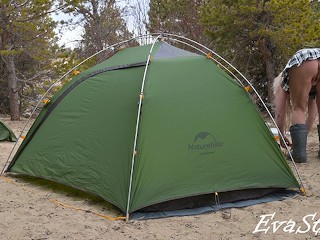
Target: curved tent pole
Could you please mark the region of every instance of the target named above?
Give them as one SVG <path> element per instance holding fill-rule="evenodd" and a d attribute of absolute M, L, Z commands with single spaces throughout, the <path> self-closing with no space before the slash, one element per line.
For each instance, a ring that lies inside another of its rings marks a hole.
<path fill-rule="evenodd" d="M 244 87 L 245 87 L 239 78 L 229 69 L 220 62 L 212 57 L 209 58 L 212 60 L 220 66 L 231 75 Z M 204 51 L 199 48 L 198 48 L 193 45 L 182 41 L 177 39 L 172 39 L 174 38 L 170 39 L 171 40 L 184 44 L 200 52 L 204 55 L 207 55 L 208 53 Z M 212 53 L 214 53 L 213 51 Z"/>
<path fill-rule="evenodd" d="M 300 182 L 301 186 L 300 191 L 305 194 L 305 190 L 303 182 L 300 174 L 297 168 L 297 166 L 293 158 L 289 148 L 284 139 L 284 137 L 281 132 L 276 122 L 267 106 L 258 92 L 254 87 L 250 81 L 237 69 L 230 63 L 222 57 L 210 49 L 203 45 L 195 41 L 185 37 L 173 34 L 168 34 L 164 33 L 163 35 L 173 36 L 179 38 L 189 41 L 205 49 L 216 56 L 224 62 L 238 73 L 246 82 L 254 92 L 257 96 L 259 100 L 260 101 L 267 112 L 273 123 L 276 127 L 282 140 L 285 144 L 285 146 L 289 154 L 289 156 L 293 164 L 295 170 Z M 242 86 L 244 86 L 242 82 L 228 69 L 222 64 L 211 57 L 210 58 L 214 61 L 219 63 L 219 64 L 236 78 Z M 205 55 L 207 54 L 203 51 L 197 48 L 192 45 L 179 40 L 176 40 L 179 42 L 187 45 L 196 49 Z"/>
<path fill-rule="evenodd" d="M 139 104 L 138 108 L 136 125 L 134 143 L 132 157 L 131 165 L 130 176 L 129 186 L 127 203 L 126 216 L 126 221 L 130 220 L 129 219 L 129 207 L 131 198 L 132 188 L 133 174 L 134 170 L 135 158 L 137 154 L 137 149 L 136 151 L 140 121 L 140 117 L 141 113 L 142 103 L 144 96 L 144 89 L 146 78 L 148 68 L 149 64 L 151 61 L 151 56 L 154 46 L 157 41 L 162 35 L 160 34 L 154 39 L 151 47 L 149 52 L 146 64 L 142 81 L 140 95 L 139 100 Z"/>

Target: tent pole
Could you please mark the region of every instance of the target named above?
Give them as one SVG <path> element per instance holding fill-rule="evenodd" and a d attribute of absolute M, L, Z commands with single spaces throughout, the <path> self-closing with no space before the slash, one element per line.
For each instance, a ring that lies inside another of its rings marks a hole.
<path fill-rule="evenodd" d="M 130 175 L 127 204 L 126 215 L 126 221 L 130 220 L 129 219 L 129 210 L 131 197 L 132 187 L 133 175 L 135 160 L 136 155 L 138 154 L 136 149 L 140 122 L 140 117 L 141 113 L 142 103 L 144 96 L 144 89 L 146 78 L 148 68 L 149 64 L 151 61 L 151 56 L 154 46 L 157 41 L 161 36 L 162 35 L 158 35 L 154 40 L 151 47 L 149 52 L 148 57 L 145 68 L 142 82 L 141 87 L 138 110 L 136 124 L 135 134 L 133 150 L 132 157 Z"/>

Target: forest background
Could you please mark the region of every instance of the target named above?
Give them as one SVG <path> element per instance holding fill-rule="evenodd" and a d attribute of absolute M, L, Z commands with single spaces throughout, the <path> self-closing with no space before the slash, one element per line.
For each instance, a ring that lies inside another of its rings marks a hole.
<path fill-rule="evenodd" d="M 281 71 L 292 54 L 301 48 L 314 47 L 320 47 L 320 1 L 298 0 L 113 0 L 0 0 L 0 114 L 9 114 L 12 120 L 20 120 L 21 116 L 28 117 L 45 92 L 68 71 L 88 57 L 118 42 L 149 33 L 156 33 L 165 32 L 180 35 L 196 41 L 212 49 L 231 63 L 245 76 L 258 91 L 268 106 L 272 106 L 272 82 L 275 76 Z M 77 71 L 81 71 L 102 61 L 108 57 L 109 52 L 103 52 L 81 65 Z M 63 43 L 61 39 L 66 32 L 75 29 L 82 29 L 78 37 L 71 43 Z M 52 94 L 71 78 L 72 74 L 62 79 L 61 83 L 55 85 L 50 94 Z M 133 41 L 130 45 L 138 45 L 139 41 Z"/>

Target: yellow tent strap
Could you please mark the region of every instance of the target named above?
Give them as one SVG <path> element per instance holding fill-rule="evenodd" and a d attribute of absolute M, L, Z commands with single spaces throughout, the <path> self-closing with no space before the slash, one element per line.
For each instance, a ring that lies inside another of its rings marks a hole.
<path fill-rule="evenodd" d="M 89 213 L 91 213 L 106 219 L 111 220 L 124 220 L 127 218 L 125 217 L 111 217 L 95 212 L 94 212 L 90 210 L 86 210 L 79 208 L 67 205 L 60 202 L 54 199 L 48 199 L 52 202 L 58 205 L 71 209 L 79 211 L 83 211 Z"/>
<path fill-rule="evenodd" d="M 301 186 L 300 191 L 303 196 L 307 196 L 307 193 L 304 187 L 302 187 Z"/>
<path fill-rule="evenodd" d="M 85 211 L 83 212 L 91 213 L 106 219 L 111 220 L 124 220 L 127 218 L 125 217 L 111 217 L 98 213 L 94 212 L 90 210 L 86 210 L 79 208 L 71 206 L 69 206 L 58 201 L 54 199 L 49 199 L 50 201 L 54 203 L 62 206 L 68 208 L 80 211 Z M 19 185 L 14 182 L 10 179 L 4 176 L 0 176 L 9 183 L 14 185 L 20 187 Z M 27 189 L 21 188 L 25 191 Z"/>
<path fill-rule="evenodd" d="M 4 176 L 1 176 L 1 178 L 2 178 L 8 182 L 9 183 L 14 184 L 12 185 L 16 185 L 19 186 L 10 179 Z"/>
<path fill-rule="evenodd" d="M 7 177 L 3 176 L 0 177 L 2 178 L 9 183 L 19 187 L 24 191 L 29 191 L 23 187 L 20 186 Z"/>
<path fill-rule="evenodd" d="M 245 89 L 246 92 L 248 92 L 252 89 L 251 88 L 250 86 L 246 86 Z"/>
<path fill-rule="evenodd" d="M 73 72 L 73 73 L 75 76 L 79 74 L 80 73 L 79 70 L 75 69 Z"/>

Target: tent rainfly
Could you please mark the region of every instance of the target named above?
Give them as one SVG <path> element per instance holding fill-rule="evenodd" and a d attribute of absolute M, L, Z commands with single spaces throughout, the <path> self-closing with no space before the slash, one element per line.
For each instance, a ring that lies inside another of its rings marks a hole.
<path fill-rule="evenodd" d="M 290 189 L 299 189 L 299 183 L 291 170 L 265 122 L 251 98 L 240 83 L 215 63 L 209 55 L 198 54 L 181 49 L 162 41 L 156 41 L 152 44 L 122 49 L 107 60 L 78 74 L 68 83 L 46 104 L 36 120 L 7 168 L 6 172 L 35 176 L 65 184 L 100 196 L 117 207 L 126 214 L 127 220 L 134 213 L 140 211 L 170 211 L 215 204 L 218 198 L 220 203 L 255 198 L 277 190 Z"/>

